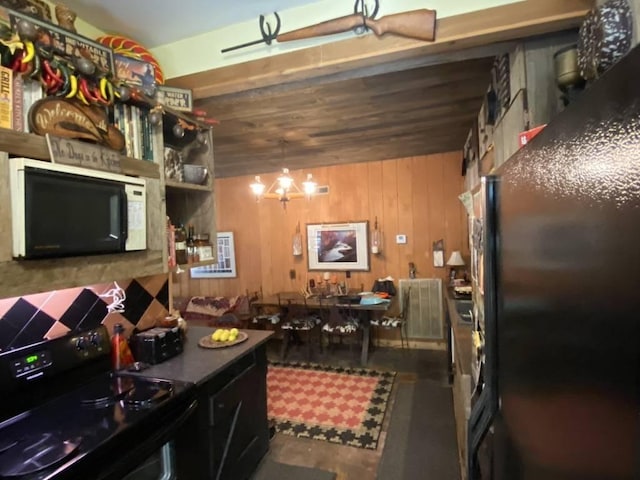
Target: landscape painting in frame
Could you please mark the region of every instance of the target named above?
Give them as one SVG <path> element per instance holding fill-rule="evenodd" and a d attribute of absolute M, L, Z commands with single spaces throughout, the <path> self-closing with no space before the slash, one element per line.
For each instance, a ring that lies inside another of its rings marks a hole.
<path fill-rule="evenodd" d="M 328 224 L 307 224 L 308 260 L 309 270 L 332 271 L 366 271 L 370 270 L 369 261 L 368 238 L 368 221 L 360 222 Z"/>

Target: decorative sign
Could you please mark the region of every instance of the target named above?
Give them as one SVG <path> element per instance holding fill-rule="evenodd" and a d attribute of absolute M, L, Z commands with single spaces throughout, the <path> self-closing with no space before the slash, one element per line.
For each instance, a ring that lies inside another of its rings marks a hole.
<path fill-rule="evenodd" d="M 30 107 L 28 115 L 29 125 L 32 132 L 39 135 L 51 134 L 55 136 L 76 139 L 84 139 L 99 143 L 119 152 L 125 148 L 125 140 L 123 134 L 114 125 L 110 124 L 105 110 L 95 106 L 87 106 L 74 99 L 59 98 L 54 96 L 49 96 L 37 101 Z"/>
<path fill-rule="evenodd" d="M 116 173 L 121 173 L 120 156 L 116 151 L 97 145 L 69 139 L 56 137 L 46 134 L 46 139 L 51 159 L 52 162 L 89 168 Z"/>
<path fill-rule="evenodd" d="M 162 105 L 178 111 L 191 112 L 193 108 L 192 90 L 171 87 L 159 86 L 158 89 L 156 99 L 158 103 Z"/>
<path fill-rule="evenodd" d="M 108 47 L 77 34 L 71 32 L 47 22 L 22 13 L 0 7 L 0 23 L 10 24 L 12 31 L 17 31 L 17 24 L 20 19 L 24 19 L 37 26 L 38 36 L 36 43 L 51 49 L 53 53 L 66 58 L 88 56 L 98 68 L 110 75 L 114 75 L 115 71 L 113 51 Z"/>
<path fill-rule="evenodd" d="M 154 68 L 152 64 L 138 59 L 134 59 L 120 54 L 115 54 L 114 58 L 116 69 L 116 78 L 132 85 L 146 86 L 150 86 L 155 88 L 156 84 Z"/>
<path fill-rule="evenodd" d="M 442 238 L 432 244 L 433 256 L 433 263 L 434 267 L 441 268 L 439 267 L 444 267 L 444 242 Z"/>

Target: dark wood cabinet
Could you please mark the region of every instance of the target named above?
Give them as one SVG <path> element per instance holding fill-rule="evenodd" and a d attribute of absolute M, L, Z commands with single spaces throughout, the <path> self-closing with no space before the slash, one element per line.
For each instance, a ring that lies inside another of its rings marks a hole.
<path fill-rule="evenodd" d="M 227 479 L 240 480 L 248 478 L 255 470 L 259 462 L 269 448 L 269 433 L 267 416 L 266 389 L 267 364 L 265 346 L 263 345 L 239 358 L 221 372 L 199 386 L 198 399 L 198 410 L 176 441 L 178 474 L 180 478 L 214 479 L 219 480 Z"/>

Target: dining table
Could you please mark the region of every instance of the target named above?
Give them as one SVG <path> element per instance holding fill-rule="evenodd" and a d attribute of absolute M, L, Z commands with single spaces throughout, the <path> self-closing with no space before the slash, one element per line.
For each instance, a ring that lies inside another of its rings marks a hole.
<path fill-rule="evenodd" d="M 386 312 L 390 309 L 393 304 L 395 297 L 380 303 L 360 303 L 357 297 L 358 303 L 353 301 L 357 299 L 354 295 L 324 295 L 321 297 L 316 294 L 305 298 L 302 294 L 295 295 L 295 293 L 289 292 L 282 292 L 278 294 L 267 295 L 252 302 L 251 306 L 258 310 L 275 307 L 280 308 L 286 305 L 294 302 L 291 298 L 295 298 L 295 303 L 304 306 L 308 309 L 313 310 L 318 310 L 328 308 L 331 306 L 347 307 L 353 312 L 358 314 L 363 333 L 361 355 L 361 363 L 363 366 L 367 364 L 371 340 L 371 320 L 374 315 Z M 281 303 L 279 298 L 286 298 L 288 303 Z M 331 302 L 328 300 L 335 300 Z"/>

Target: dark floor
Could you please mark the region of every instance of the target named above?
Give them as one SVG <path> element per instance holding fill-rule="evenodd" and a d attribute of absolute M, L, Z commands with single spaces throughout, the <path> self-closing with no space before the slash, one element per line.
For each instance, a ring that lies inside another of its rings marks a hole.
<path fill-rule="evenodd" d="M 417 349 L 375 348 L 370 355 L 367 368 L 396 371 L 397 375 L 378 447 L 375 451 L 276 434 L 271 442 L 269 458 L 278 462 L 327 470 L 337 474 L 336 480 L 460 480 L 451 389 L 447 382 L 447 355 L 445 351 Z M 312 361 L 317 363 L 355 367 L 359 366 L 359 347 L 351 349 L 345 345 L 338 345 L 329 352 L 313 352 Z M 305 346 L 294 346 L 287 356 L 287 361 L 307 361 Z M 268 346 L 268 358 L 275 361 L 280 359 L 280 340 L 271 340 Z"/>

